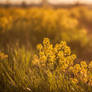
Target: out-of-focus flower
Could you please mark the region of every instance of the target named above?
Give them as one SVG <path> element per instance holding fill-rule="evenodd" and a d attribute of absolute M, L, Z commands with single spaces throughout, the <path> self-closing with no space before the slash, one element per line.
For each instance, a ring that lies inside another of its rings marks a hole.
<path fill-rule="evenodd" d="M 75 78 L 70 78 L 70 79 L 73 84 L 77 84 L 78 82 L 79 81 Z"/>
<path fill-rule="evenodd" d="M 37 50 L 40 50 L 41 51 L 43 47 L 41 44 L 38 44 L 37 46 Z"/>
<path fill-rule="evenodd" d="M 89 70 L 92 71 L 92 61 L 91 61 L 88 66 Z"/>
<path fill-rule="evenodd" d="M 80 65 L 81 63 L 81 68 L 87 68 L 87 66 L 86 61 L 81 61 Z"/>
<path fill-rule="evenodd" d="M 75 64 L 77 65 L 74 65 L 73 72 L 76 76 L 79 71 L 80 73 L 80 69 L 81 69 L 79 64 Z"/>
<path fill-rule="evenodd" d="M 0 53 L 0 59 L 2 60 L 8 58 L 8 55 L 1 52 Z"/>
<path fill-rule="evenodd" d="M 49 39 L 48 38 L 44 38 L 43 43 L 44 46 L 48 46 L 50 43 Z"/>

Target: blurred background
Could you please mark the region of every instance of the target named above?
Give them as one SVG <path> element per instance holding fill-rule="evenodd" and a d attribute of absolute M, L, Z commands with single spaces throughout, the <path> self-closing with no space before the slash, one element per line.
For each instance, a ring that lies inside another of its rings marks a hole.
<path fill-rule="evenodd" d="M 73 53 L 77 54 L 79 60 L 85 60 L 89 61 L 92 60 L 92 55 L 91 57 L 92 51 L 92 8 L 92 0 L 0 0 L 0 50 L 6 52 L 4 53 L 9 53 L 8 50 L 10 48 L 16 48 L 16 44 L 20 47 L 24 46 L 27 49 L 32 49 L 32 53 L 36 51 L 36 45 L 40 42 L 41 42 L 44 37 L 49 37 L 54 45 L 56 42 L 60 42 L 61 40 L 66 41 L 71 48 Z"/>

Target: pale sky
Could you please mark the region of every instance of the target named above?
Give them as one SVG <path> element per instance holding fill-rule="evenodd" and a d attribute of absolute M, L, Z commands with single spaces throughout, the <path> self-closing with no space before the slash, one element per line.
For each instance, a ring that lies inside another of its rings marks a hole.
<path fill-rule="evenodd" d="M 67 3 L 65 4 L 69 3 L 73 3 L 77 1 L 77 0 L 48 0 L 49 2 L 54 4 Z M 40 3 L 42 1 L 40 0 L 9 0 L 11 3 L 21 3 L 22 1 L 26 1 L 28 3 Z M 80 1 L 86 4 L 92 4 L 92 0 L 78 0 Z M 9 1 L 7 0 L 0 0 L 0 2 L 4 2 Z"/>

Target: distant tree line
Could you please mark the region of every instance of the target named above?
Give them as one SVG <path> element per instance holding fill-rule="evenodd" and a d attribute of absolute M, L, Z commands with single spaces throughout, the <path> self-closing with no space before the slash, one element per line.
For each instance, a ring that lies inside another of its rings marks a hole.
<path fill-rule="evenodd" d="M 50 0 L 40 0 L 42 1 L 41 4 L 41 5 L 45 6 L 49 4 L 49 2 L 48 1 Z M 26 0 L 24 0 L 21 2 L 21 6 L 26 7 L 27 5 Z M 7 7 L 11 6 L 11 1 L 10 0 L 6 0 L 6 5 Z M 80 0 L 73 0 L 75 1 L 75 5 L 80 5 Z M 33 0 L 29 0 L 31 1 Z"/>

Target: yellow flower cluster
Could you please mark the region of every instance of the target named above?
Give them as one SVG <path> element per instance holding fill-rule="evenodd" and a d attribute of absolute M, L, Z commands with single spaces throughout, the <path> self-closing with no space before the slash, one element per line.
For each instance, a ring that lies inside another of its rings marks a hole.
<path fill-rule="evenodd" d="M 58 67 L 59 65 L 59 68 L 62 70 L 60 71 L 65 71 L 66 68 L 68 68 L 68 66 L 73 64 L 73 60 L 74 60 L 76 56 L 75 55 L 71 55 L 71 50 L 66 44 L 66 42 L 62 41 L 54 46 L 51 44 L 48 38 L 44 38 L 43 43 L 44 44 L 39 44 L 37 45 L 38 55 L 38 60 L 40 64 L 45 66 L 46 67 L 50 67 L 48 68 L 54 69 Z M 34 57 L 33 62 L 34 63 L 35 62 Z"/>
<path fill-rule="evenodd" d="M 45 69 L 44 71 L 46 71 L 46 68 L 48 72 L 48 69 L 50 73 L 57 71 L 57 72 L 66 74 L 68 75 L 71 82 L 75 84 L 79 83 L 80 82 L 87 83 L 88 85 L 92 85 L 92 60 L 89 64 L 88 66 L 86 62 L 87 61 L 81 61 L 80 64 L 74 64 L 75 58 L 76 60 L 76 56 L 75 54 L 71 54 L 71 50 L 69 46 L 67 46 L 66 42 L 62 41 L 59 43 L 58 43 L 54 46 L 51 44 L 49 39 L 48 38 L 44 38 L 43 43 L 44 44 L 38 44 L 37 47 L 38 53 L 39 54 L 35 55 L 34 56 L 32 63 L 33 66 L 37 66 L 37 67 Z"/>
<path fill-rule="evenodd" d="M 91 65 L 92 67 L 92 62 L 90 62 L 87 66 L 86 61 L 81 61 L 80 64 L 76 64 L 71 67 L 70 67 L 68 71 L 69 71 L 69 76 L 70 74 L 72 78 L 75 79 L 75 77 L 78 81 L 78 82 L 82 81 L 80 82 L 86 83 L 91 86 L 92 86 L 92 70 Z M 73 76 L 72 77 L 72 75 L 73 75 Z"/>

